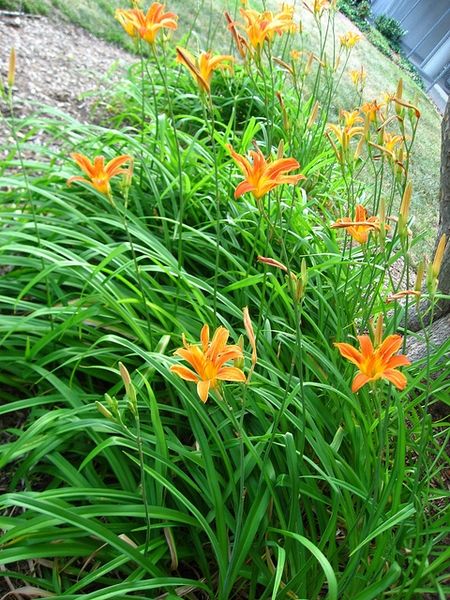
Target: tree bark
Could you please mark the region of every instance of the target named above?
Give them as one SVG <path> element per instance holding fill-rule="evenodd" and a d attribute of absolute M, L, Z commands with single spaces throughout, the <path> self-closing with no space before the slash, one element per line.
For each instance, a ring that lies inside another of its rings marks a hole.
<path fill-rule="evenodd" d="M 450 294 L 450 245 L 449 241 L 450 237 L 450 96 L 449 98 L 446 107 L 442 124 L 441 159 L 440 188 L 440 212 L 438 238 L 437 243 L 444 233 L 447 237 L 447 245 L 442 264 L 439 280 L 439 288 L 442 293 L 446 294 Z M 446 312 L 450 311 L 450 301 L 446 301 Z"/>

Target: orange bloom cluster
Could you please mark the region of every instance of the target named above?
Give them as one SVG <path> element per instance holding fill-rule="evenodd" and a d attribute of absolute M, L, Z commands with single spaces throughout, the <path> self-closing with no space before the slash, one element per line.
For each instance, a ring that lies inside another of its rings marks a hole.
<path fill-rule="evenodd" d="M 329 10 L 330 8 L 334 8 L 337 0 L 312 0 L 312 6 L 310 7 L 308 3 L 304 2 L 305 7 L 313 14 L 320 17 L 325 10 Z"/>
<path fill-rule="evenodd" d="M 345 228 L 350 235 L 356 241 L 361 244 L 367 243 L 370 231 L 374 230 L 379 231 L 381 228 L 380 217 L 374 216 L 367 218 L 367 212 L 363 205 L 357 204 L 355 210 L 355 219 L 353 220 L 349 217 L 345 217 L 338 219 L 335 223 L 331 224 L 331 228 Z"/>
<path fill-rule="evenodd" d="M 123 27 L 128 35 L 142 39 L 150 44 L 155 44 L 157 34 L 160 29 L 165 28 L 173 30 L 177 29 L 177 15 L 170 12 L 164 12 L 165 6 L 158 2 L 154 2 L 145 14 L 140 8 L 124 9 L 117 9 L 115 13 L 115 17 Z"/>
<path fill-rule="evenodd" d="M 210 93 L 210 85 L 213 71 L 217 69 L 232 69 L 232 65 L 223 63 L 235 61 L 231 55 L 218 55 L 214 56 L 209 52 L 202 52 L 197 59 L 187 50 L 178 46 L 176 49 L 177 56 L 176 60 L 187 68 L 201 89 L 208 94 Z"/>
<path fill-rule="evenodd" d="M 183 379 L 197 383 L 197 392 L 202 402 L 206 402 L 211 389 L 216 389 L 221 381 L 229 381 L 244 382 L 246 378 L 242 370 L 238 368 L 224 365 L 230 360 L 243 359 L 242 349 L 237 345 L 227 345 L 229 331 L 224 327 L 219 327 L 215 332 L 210 343 L 209 334 L 209 326 L 205 324 L 200 333 L 201 346 L 188 344 L 183 334 L 183 347 L 176 350 L 174 354 L 190 364 L 192 370 L 182 365 L 174 365 L 170 367 L 171 371 Z"/>
<path fill-rule="evenodd" d="M 276 187 L 283 184 L 295 184 L 300 180 L 305 178 L 303 174 L 291 175 L 285 175 L 289 171 L 300 168 L 298 161 L 292 158 L 280 158 L 270 163 L 267 162 L 261 151 L 258 147 L 253 151 L 249 151 L 253 161 L 251 162 L 245 157 L 235 152 L 230 144 L 227 147 L 235 161 L 245 176 L 245 180 L 238 185 L 233 196 L 237 199 L 247 192 L 251 192 L 257 200 L 261 198 L 270 191 Z"/>
<path fill-rule="evenodd" d="M 122 155 L 115 158 L 110 161 L 105 165 L 105 160 L 103 156 L 99 156 L 95 157 L 93 163 L 85 155 L 78 153 L 72 153 L 71 156 L 78 165 L 87 176 L 87 179 L 80 176 L 71 177 L 66 181 L 69 185 L 75 181 L 81 181 L 91 186 L 99 192 L 109 196 L 111 192 L 110 182 L 111 178 L 119 174 L 127 175 L 130 180 L 132 173 L 133 158 L 128 155 Z M 129 166 L 126 169 L 121 166 L 128 162 Z"/>
<path fill-rule="evenodd" d="M 255 10 L 241 8 L 240 12 L 245 21 L 245 24 L 237 23 L 229 23 L 229 27 L 233 34 L 232 26 L 235 25 L 245 31 L 248 41 L 247 45 L 259 52 L 266 41 L 270 43 L 276 34 L 280 35 L 284 32 L 295 32 L 298 26 L 293 22 L 294 7 L 283 5 L 282 10 L 275 14 L 270 11 L 259 12 Z M 235 34 L 232 35 L 236 39 Z"/>
<path fill-rule="evenodd" d="M 342 356 L 347 359 L 358 367 L 358 372 L 354 378 L 352 384 L 352 391 L 356 392 L 367 383 L 373 381 L 380 379 L 385 379 L 393 383 L 398 389 L 403 390 L 407 382 L 405 375 L 397 370 L 397 367 L 409 365 L 411 361 L 404 355 L 400 355 L 394 356 L 402 345 L 403 338 L 399 335 L 390 335 L 378 346 L 375 349 L 368 335 L 357 336 L 360 346 L 360 352 L 348 343 L 335 343 Z"/>

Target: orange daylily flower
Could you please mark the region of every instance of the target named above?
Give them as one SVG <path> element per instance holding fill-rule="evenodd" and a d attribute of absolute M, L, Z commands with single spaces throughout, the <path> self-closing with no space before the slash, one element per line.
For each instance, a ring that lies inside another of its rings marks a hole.
<path fill-rule="evenodd" d="M 357 203 L 355 210 L 355 219 L 353 220 L 349 217 L 345 217 L 338 219 L 335 223 L 331 224 L 331 228 L 345 228 L 354 240 L 361 244 L 367 243 L 369 234 L 373 230 L 380 231 L 381 227 L 381 223 L 378 216 L 374 216 L 367 218 L 367 213 L 365 207 Z"/>
<path fill-rule="evenodd" d="M 349 31 L 343 35 L 339 36 L 341 46 L 350 49 L 354 47 L 358 41 L 362 39 L 362 36 L 361 36 L 355 32 Z"/>
<path fill-rule="evenodd" d="M 183 48 L 177 47 L 176 50 L 177 56 L 176 61 L 182 64 L 186 67 L 197 82 L 201 90 L 209 94 L 210 92 L 210 85 L 212 74 L 215 69 L 230 69 L 233 67 L 229 64 L 223 64 L 223 63 L 235 61 L 231 55 L 218 55 L 214 56 L 209 52 L 202 52 L 197 59 L 187 50 Z"/>
<path fill-rule="evenodd" d="M 165 28 L 173 30 L 177 29 L 177 22 L 178 16 L 171 12 L 164 12 L 166 6 L 158 2 L 154 2 L 145 14 L 140 8 L 124 9 L 117 9 L 115 12 L 115 17 L 126 31 L 126 33 L 132 37 L 139 37 L 150 44 L 154 44 L 159 30 Z"/>
<path fill-rule="evenodd" d="M 251 192 L 256 199 L 258 200 L 274 188 L 283 184 L 295 184 L 300 180 L 305 178 L 303 174 L 291 175 L 285 175 L 289 171 L 300 168 L 298 161 L 292 158 L 279 158 L 270 163 L 267 162 L 260 149 L 256 146 L 256 150 L 251 150 L 252 163 L 245 157 L 235 152 L 230 144 L 227 147 L 235 161 L 245 176 L 245 180 L 238 185 L 234 194 L 235 200 L 247 192 Z"/>
<path fill-rule="evenodd" d="M 342 161 L 345 154 L 346 155 L 350 147 L 350 142 L 352 138 L 359 135 L 363 135 L 365 131 L 363 127 L 359 126 L 341 126 L 334 124 L 328 124 L 328 130 L 326 133 L 328 138 L 332 144 L 339 161 Z M 340 145 L 342 150 L 338 150 L 329 134 L 330 131 L 334 133 Z M 357 149 L 355 157 L 358 153 Z"/>
<path fill-rule="evenodd" d="M 327 10 L 334 7 L 336 3 L 336 0 L 328 1 L 330 0 L 313 0 L 311 8 L 307 2 L 303 3 L 306 8 L 313 14 L 320 17 L 324 10 Z"/>
<path fill-rule="evenodd" d="M 197 392 L 202 402 L 206 402 L 211 389 L 217 388 L 220 381 L 228 381 L 245 382 L 246 378 L 242 370 L 236 367 L 224 366 L 228 361 L 243 358 L 242 349 L 237 345 L 227 345 L 229 331 L 224 327 L 219 327 L 215 332 L 210 342 L 209 335 L 209 327 L 206 323 L 202 328 L 200 336 L 201 346 L 188 344 L 183 334 L 183 347 L 175 350 L 174 355 L 182 358 L 190 364 L 193 370 L 181 365 L 172 365 L 169 370 L 185 380 L 197 383 Z"/>
<path fill-rule="evenodd" d="M 363 67 L 359 68 L 361 69 L 355 70 L 350 70 L 349 73 L 351 79 L 353 84 L 357 87 L 358 87 L 362 86 L 365 82 L 367 75 Z"/>
<path fill-rule="evenodd" d="M 364 103 L 361 107 L 361 111 L 364 112 L 369 122 L 373 122 L 377 120 L 383 104 L 379 104 L 375 98 L 373 101 Z"/>
<path fill-rule="evenodd" d="M 70 184 L 75 181 L 81 181 L 91 186 L 101 193 L 109 196 L 111 194 L 110 179 L 119 174 L 126 174 L 130 180 L 132 173 L 133 158 L 129 155 L 122 155 L 115 158 L 110 161 L 105 165 L 105 160 L 103 156 L 95 156 L 93 163 L 84 155 L 80 153 L 72 153 L 70 156 L 78 165 L 88 178 L 77 176 L 69 178 L 66 183 Z M 128 162 L 130 165 L 126 168 L 122 168 L 122 165 Z"/>
<path fill-rule="evenodd" d="M 395 135 L 390 133 L 386 131 L 383 131 L 383 144 L 377 144 L 373 142 L 369 142 L 370 145 L 375 147 L 385 153 L 395 162 L 400 162 L 400 159 L 402 148 L 397 148 L 398 145 L 404 143 L 405 139 L 402 135 Z"/>
<path fill-rule="evenodd" d="M 352 382 L 352 391 L 356 392 L 367 383 L 373 381 L 380 379 L 385 379 L 393 383 L 398 389 L 403 390 L 407 382 L 405 375 L 397 370 L 397 367 L 404 366 L 411 364 L 409 359 L 404 355 L 393 355 L 399 350 L 402 345 L 403 339 L 401 335 L 389 335 L 381 344 L 374 348 L 369 336 L 367 335 L 358 336 L 361 351 L 356 350 L 354 347 L 347 343 L 335 343 L 342 356 L 357 366 L 359 370 Z"/>
<path fill-rule="evenodd" d="M 342 109 L 340 112 L 340 118 L 343 122 L 346 128 L 351 128 L 356 123 L 365 121 L 361 116 L 358 109 L 354 109 L 353 111 L 347 111 Z"/>
<path fill-rule="evenodd" d="M 271 42 L 275 34 L 281 35 L 284 32 L 293 32 L 297 30 L 297 26 L 293 21 L 294 7 L 283 5 L 282 10 L 275 14 L 270 11 L 259 12 L 255 10 L 241 8 L 240 12 L 247 24 L 245 25 L 236 24 L 245 30 L 250 44 L 255 50 L 259 51 L 265 42 Z"/>

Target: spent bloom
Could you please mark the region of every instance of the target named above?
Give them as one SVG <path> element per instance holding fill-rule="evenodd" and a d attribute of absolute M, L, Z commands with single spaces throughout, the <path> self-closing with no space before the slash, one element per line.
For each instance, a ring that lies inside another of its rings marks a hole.
<path fill-rule="evenodd" d="M 403 390 L 407 382 L 405 375 L 397 370 L 397 367 L 409 365 L 411 361 L 404 355 L 395 355 L 403 344 L 403 337 L 399 335 L 390 335 L 381 343 L 374 348 L 371 340 L 368 335 L 358 336 L 360 348 L 360 352 L 348 343 L 336 343 L 334 344 L 338 349 L 342 356 L 354 364 L 358 367 L 358 371 L 352 382 L 352 391 L 356 392 L 367 383 L 381 379 L 385 379 L 393 383 L 398 389 Z"/>
<path fill-rule="evenodd" d="M 197 59 L 187 50 L 178 46 L 176 49 L 177 56 L 176 60 L 185 66 L 197 82 L 201 90 L 209 94 L 212 75 L 214 70 L 219 69 L 232 69 L 231 64 L 226 64 L 235 60 L 231 55 L 218 55 L 214 56 L 209 52 L 202 52 Z"/>
<path fill-rule="evenodd" d="M 105 166 L 105 160 L 103 156 L 96 156 L 92 162 L 84 155 L 80 153 L 72 153 L 70 156 L 87 176 L 87 178 L 79 176 L 72 177 L 67 180 L 68 185 L 75 181 L 81 181 L 91 186 L 99 192 L 106 195 L 110 196 L 111 192 L 110 182 L 111 178 L 120 174 L 125 174 L 130 181 L 132 173 L 133 158 L 129 155 L 121 155 L 111 160 Z M 126 169 L 121 167 L 126 163 L 130 163 Z"/>
<path fill-rule="evenodd" d="M 183 379 L 197 383 L 197 392 L 202 402 L 206 402 L 211 389 L 216 389 L 221 381 L 230 381 L 245 382 L 246 378 L 242 370 L 233 366 L 224 366 L 229 361 L 243 358 L 242 349 L 237 345 L 227 345 L 229 331 L 224 327 L 219 327 L 215 332 L 210 342 L 209 327 L 206 323 L 202 328 L 200 336 L 200 346 L 187 343 L 184 335 L 182 336 L 183 347 L 176 350 L 174 354 L 189 363 L 192 369 L 181 365 L 174 365 L 170 367 L 171 371 Z"/>
<path fill-rule="evenodd" d="M 292 158 L 279 158 L 269 163 L 267 161 L 259 148 L 250 151 L 252 163 L 245 157 L 235 152 L 230 144 L 226 146 L 245 177 L 245 180 L 238 185 L 233 196 L 237 199 L 245 193 L 250 191 L 257 201 L 274 188 L 283 184 L 295 184 L 300 180 L 305 178 L 303 174 L 291 175 L 285 174 L 294 169 L 300 168 L 298 161 Z"/>
<path fill-rule="evenodd" d="M 337 220 L 335 223 L 331 224 L 331 228 L 345 228 L 351 237 L 361 244 L 367 243 L 369 234 L 372 230 L 380 231 L 381 227 L 381 223 L 378 216 L 372 216 L 367 219 L 367 212 L 364 206 L 357 204 L 355 210 L 355 217 L 353 221 L 350 217 L 343 217 Z"/>
<path fill-rule="evenodd" d="M 171 12 L 164 12 L 165 6 L 158 2 L 153 2 L 146 14 L 140 8 L 124 9 L 117 9 L 115 13 L 115 17 L 126 31 L 126 33 L 132 37 L 140 38 L 152 45 L 155 43 L 157 34 L 160 29 L 165 28 L 173 30 L 177 29 L 177 22 L 178 16 Z"/>
<path fill-rule="evenodd" d="M 247 42 L 243 36 L 237 31 L 236 24 L 233 20 L 230 14 L 226 10 L 224 14 L 226 20 L 228 24 L 228 28 L 231 34 L 241 58 L 245 58 L 249 47 Z"/>

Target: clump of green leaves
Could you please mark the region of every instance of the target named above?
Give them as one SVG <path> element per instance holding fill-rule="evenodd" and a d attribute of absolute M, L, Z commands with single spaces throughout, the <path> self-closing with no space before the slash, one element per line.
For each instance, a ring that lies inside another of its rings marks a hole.
<path fill-rule="evenodd" d="M 349 56 L 341 50 L 341 61 L 313 60 L 300 52 L 293 62 L 260 60 L 213 76 L 211 96 L 200 95 L 194 80 L 175 63 L 173 47 L 163 44 L 130 72 L 116 108 L 116 124 L 86 125 L 58 112 L 8 121 L 13 140 L 0 182 L 3 190 L 0 235 L 0 338 L 0 414 L 30 413 L 24 432 L 12 427 L 0 449 L 0 466 L 11 470 L 10 491 L 2 496 L 1 576 L 24 582 L 42 597 L 94 600 L 185 596 L 204 600 L 318 598 L 329 600 L 412 600 L 420 593 L 447 594 L 445 541 L 447 526 L 441 471 L 448 435 L 429 421 L 427 404 L 448 398 L 440 362 L 450 342 L 408 367 L 406 388 L 398 390 L 379 380 L 352 394 L 355 366 L 344 362 L 333 344 L 371 333 L 374 314 L 386 316 L 386 334 L 403 333 L 408 305 L 387 303 L 386 291 L 404 293 L 391 278 L 391 265 L 401 257 L 408 266 L 408 214 L 404 207 L 399 237 L 395 205 L 405 188 L 419 113 L 399 83 L 395 97 L 382 104 L 372 100 L 362 113 L 373 115 L 365 128 L 348 124 L 364 122 L 358 110 L 341 114 L 333 129 L 328 124 Z M 224 326 L 244 354 L 240 366 L 248 380 L 216 386 L 205 404 L 199 401 L 193 379 L 181 380 L 173 369 L 181 344 L 193 357 L 202 325 Z M 245 192 L 237 201 L 234 194 L 244 175 L 230 157 L 230 145 L 244 158 L 255 145 L 269 158 L 294 157 L 307 179 L 273 189 L 262 199 Z M 101 154 L 108 162 L 124 152 L 135 158 L 133 179 L 111 181 L 114 202 L 95 188 L 72 180 L 78 166 L 67 157 L 75 150 L 92 158 Z M 346 232 L 361 201 L 373 215 L 368 238 L 359 244 Z M 63 142 L 57 147 L 33 144 L 33 132 L 44 132 Z M 324 59 L 328 26 L 317 21 L 323 43 L 318 53 Z M 39 571 L 23 568 L 39 557 Z M 278 38 L 269 49 L 281 56 Z"/>
<path fill-rule="evenodd" d="M 376 28 L 388 41 L 391 47 L 397 52 L 400 48 L 400 42 L 402 38 L 406 32 L 401 26 L 398 20 L 387 15 L 382 14 L 377 16 L 374 22 Z"/>
<path fill-rule="evenodd" d="M 371 8 L 369 0 L 341 0 L 339 4 L 339 10 L 355 23 L 362 31 L 366 31 L 370 28 L 369 21 L 371 14 Z"/>

